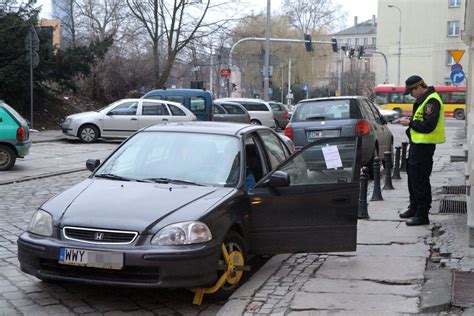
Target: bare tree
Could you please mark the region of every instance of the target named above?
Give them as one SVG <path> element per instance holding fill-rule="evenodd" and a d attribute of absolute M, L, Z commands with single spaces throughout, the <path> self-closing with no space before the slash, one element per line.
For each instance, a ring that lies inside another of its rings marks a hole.
<path fill-rule="evenodd" d="M 317 33 L 326 33 L 330 31 L 330 28 L 334 27 L 335 23 L 344 16 L 340 14 L 342 6 L 333 4 L 333 0 L 285 0 L 283 7 L 283 11 L 289 18 L 291 24 L 304 33 L 312 34 Z"/>

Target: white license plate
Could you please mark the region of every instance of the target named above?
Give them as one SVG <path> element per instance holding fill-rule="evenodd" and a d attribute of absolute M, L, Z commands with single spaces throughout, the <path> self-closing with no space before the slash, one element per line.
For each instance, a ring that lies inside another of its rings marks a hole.
<path fill-rule="evenodd" d="M 108 252 L 87 250 L 83 249 L 68 248 L 60 247 L 59 260 L 58 260 L 60 264 L 82 266 L 99 268 L 108 269 L 123 269 L 123 253 L 117 252 Z"/>
<path fill-rule="evenodd" d="M 318 130 L 316 131 L 310 131 L 309 134 L 309 138 L 328 137 L 335 137 L 339 136 L 339 131 L 337 130 Z"/>

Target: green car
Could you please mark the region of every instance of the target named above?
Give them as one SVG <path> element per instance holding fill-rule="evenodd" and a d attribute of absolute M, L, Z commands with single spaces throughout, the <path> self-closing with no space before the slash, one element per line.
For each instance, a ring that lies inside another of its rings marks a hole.
<path fill-rule="evenodd" d="M 10 170 L 14 165 L 17 157 L 22 158 L 28 154 L 31 146 L 31 141 L 29 138 L 29 131 L 28 122 L 17 112 L 11 107 L 2 101 L 0 99 L 0 171 Z"/>

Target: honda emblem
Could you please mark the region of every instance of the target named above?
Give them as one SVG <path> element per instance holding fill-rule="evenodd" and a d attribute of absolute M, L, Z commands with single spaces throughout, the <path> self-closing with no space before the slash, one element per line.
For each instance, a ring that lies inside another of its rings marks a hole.
<path fill-rule="evenodd" d="M 95 232 L 94 239 L 94 240 L 98 241 L 103 240 L 104 234 L 103 232 Z"/>

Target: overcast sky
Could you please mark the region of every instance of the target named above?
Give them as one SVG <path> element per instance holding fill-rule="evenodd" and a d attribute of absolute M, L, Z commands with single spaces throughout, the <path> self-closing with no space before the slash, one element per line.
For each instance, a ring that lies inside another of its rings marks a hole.
<path fill-rule="evenodd" d="M 354 22 L 354 16 L 358 16 L 358 21 L 361 22 L 372 18 L 372 15 L 377 15 L 377 0 L 333 0 L 336 4 L 340 4 L 345 12 L 347 12 L 346 27 L 352 26 Z M 251 10 L 260 11 L 265 10 L 267 1 L 265 0 L 240 0 L 247 3 L 245 6 L 250 13 Z M 51 18 L 51 0 L 39 0 L 38 4 L 43 6 L 43 9 L 40 16 L 46 18 Z M 281 6 L 282 0 L 272 0 L 271 5 L 272 12 L 273 11 L 279 10 Z"/>

